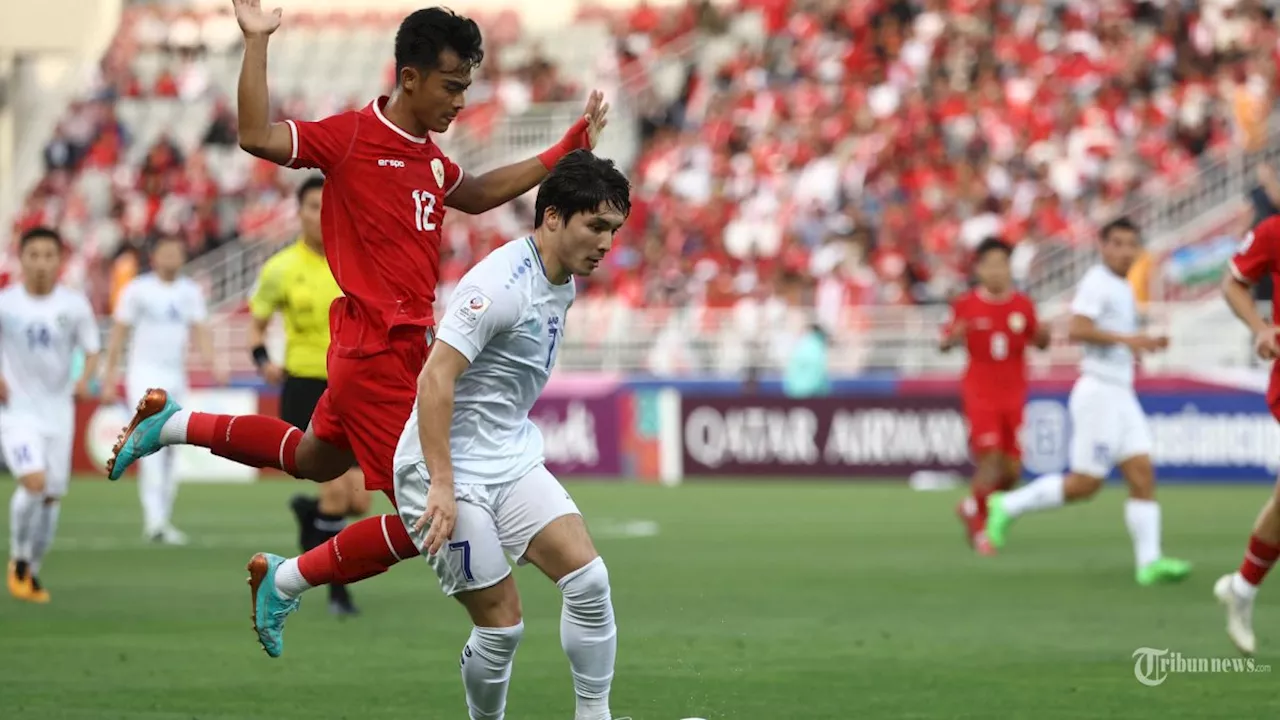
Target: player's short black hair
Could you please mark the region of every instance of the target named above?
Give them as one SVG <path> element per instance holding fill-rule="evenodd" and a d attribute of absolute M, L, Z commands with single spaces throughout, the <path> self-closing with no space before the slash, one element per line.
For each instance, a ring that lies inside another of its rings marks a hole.
<path fill-rule="evenodd" d="M 307 177 L 299 186 L 296 192 L 296 197 L 299 204 L 303 203 L 308 193 L 314 190 L 322 190 L 325 182 L 324 177 L 318 174 L 314 174 Z"/>
<path fill-rule="evenodd" d="M 1110 221 L 1101 228 L 1099 237 L 1101 241 L 1107 241 L 1113 232 L 1118 230 L 1129 231 L 1140 236 L 1141 233 L 1135 223 L 1127 217 L 1123 216 Z"/>
<path fill-rule="evenodd" d="M 26 248 L 28 244 L 37 240 L 44 239 L 52 240 L 57 246 L 60 252 L 65 249 L 65 244 L 59 233 L 52 228 L 45 226 L 37 226 L 24 231 L 19 238 L 19 250 L 20 252 Z"/>
<path fill-rule="evenodd" d="M 587 150 L 575 150 L 562 158 L 543 181 L 536 195 L 534 228 L 540 228 L 547 208 L 554 208 L 566 222 L 576 214 L 585 212 L 594 213 L 603 203 L 627 216 L 631 211 L 630 183 L 611 160 L 597 157 Z"/>
<path fill-rule="evenodd" d="M 465 66 L 476 67 L 484 57 L 481 32 L 475 21 L 443 7 L 431 7 L 418 10 L 405 17 L 396 34 L 394 50 L 397 78 L 406 66 L 425 72 L 438 68 L 440 55 L 445 49 L 454 50 Z"/>
<path fill-rule="evenodd" d="M 1012 246 L 999 238 L 991 237 L 982 241 L 975 250 L 973 257 L 975 261 L 981 261 L 989 252 L 1001 252 L 1007 257 L 1011 257 L 1012 253 Z"/>

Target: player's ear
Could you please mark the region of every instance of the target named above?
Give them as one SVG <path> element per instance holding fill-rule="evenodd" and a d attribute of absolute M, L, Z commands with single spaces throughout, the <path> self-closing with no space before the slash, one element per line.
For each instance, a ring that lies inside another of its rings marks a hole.
<path fill-rule="evenodd" d="M 406 91 L 411 93 L 415 91 L 424 79 L 422 75 L 417 69 L 410 66 L 406 66 L 400 70 L 399 77 L 399 84 Z"/>
<path fill-rule="evenodd" d="M 549 231 L 557 231 L 560 229 L 561 221 L 560 215 L 554 206 L 545 208 L 543 220 L 543 224 L 546 225 Z"/>

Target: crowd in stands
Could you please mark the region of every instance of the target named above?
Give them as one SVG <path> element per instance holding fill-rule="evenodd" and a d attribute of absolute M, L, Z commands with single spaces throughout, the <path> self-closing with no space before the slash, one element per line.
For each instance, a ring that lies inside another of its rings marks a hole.
<path fill-rule="evenodd" d="M 1256 0 L 1151 1 L 1111 0 L 737 0 L 736 8 L 692 0 L 672 10 L 640 3 L 627 13 L 584 10 L 584 18 L 605 18 L 615 30 L 621 76 L 632 78 L 630 106 L 641 114 L 641 153 L 630 173 L 636 188 L 633 213 L 605 269 L 584 290 L 635 306 L 732 307 L 744 297 L 815 297 L 819 306 L 937 302 L 964 283 L 969 250 L 992 235 L 1019 245 L 1018 270 L 1024 277 L 1039 247 L 1087 242 L 1096 227 L 1139 197 L 1166 192 L 1224 154 L 1260 146 L 1275 89 L 1280 36 L 1270 8 Z M 118 258 L 121 278 L 156 233 L 180 233 L 194 256 L 233 238 L 266 236 L 291 216 L 289 179 L 265 163 L 246 163 L 239 172 L 212 172 L 206 155 L 235 147 L 234 112 L 205 67 L 210 56 L 235 57 L 240 35 L 231 17 L 133 8 L 88 94 L 72 106 L 45 153 L 46 175 L 27 200 L 17 222 L 59 224 L 82 249 L 82 273 L 91 275 Z M 493 47 L 516 41 L 521 31 L 514 12 L 482 19 L 490 52 L 470 94 L 471 107 L 460 121 L 479 133 L 534 103 L 581 97 L 570 71 L 534 59 L 522 68 L 500 68 Z M 162 135 L 142 153 L 127 153 L 137 140 L 115 110 L 120 99 L 150 96 L 214 101 L 213 121 L 189 149 Z M 443 279 L 454 279 L 488 250 L 520 231 L 532 208 L 523 203 L 478 219 L 450 215 Z M 291 97 L 277 109 L 284 116 L 318 116 L 369 100 L 354 96 L 319 107 Z M 647 73 L 674 60 L 685 69 L 677 93 L 662 93 Z M 143 50 L 162 50 L 168 62 L 144 83 L 133 64 Z M 369 15 L 336 21 L 394 25 L 398 18 Z M 335 22 L 334 18 L 291 18 L 291 22 Z"/>

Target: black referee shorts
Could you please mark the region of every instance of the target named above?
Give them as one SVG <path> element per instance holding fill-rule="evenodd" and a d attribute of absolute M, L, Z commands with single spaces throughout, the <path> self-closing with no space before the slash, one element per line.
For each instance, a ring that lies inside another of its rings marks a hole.
<path fill-rule="evenodd" d="M 297 377 L 286 375 L 281 392 L 279 413 L 281 419 L 305 431 L 308 427 L 315 409 L 322 395 L 328 387 L 326 379 Z"/>

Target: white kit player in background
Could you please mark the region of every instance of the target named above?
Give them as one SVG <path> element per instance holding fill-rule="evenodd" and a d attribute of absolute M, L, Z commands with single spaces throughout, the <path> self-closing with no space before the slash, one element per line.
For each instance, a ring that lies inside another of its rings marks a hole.
<path fill-rule="evenodd" d="M 75 396 L 87 397 L 90 378 L 94 377 L 100 346 L 100 332 L 86 295 L 57 284 L 64 246 L 57 232 L 42 228 L 27 231 L 20 239 L 21 282 L 0 292 L 0 444 L 6 464 L 18 481 L 10 503 L 10 559 L 7 588 L 14 597 L 33 602 L 48 602 L 49 594 L 40 581 L 41 564 L 52 543 L 57 528 L 61 499 L 68 491 L 75 424 Z M 77 348 L 85 353 L 84 371 L 78 382 L 72 382 L 72 364 Z"/>
<path fill-rule="evenodd" d="M 124 383 L 128 398 L 144 397 L 149 388 L 162 387 L 180 404 L 188 391 L 186 353 L 192 330 L 198 351 L 212 370 L 217 384 L 226 384 L 225 369 L 216 366 L 204 292 L 196 282 L 178 274 L 186 260 L 184 242 L 178 237 L 160 237 L 151 251 L 151 272 L 136 277 L 123 290 L 118 300 L 107 351 L 101 401 L 106 405 L 118 401 L 120 356 L 127 343 L 129 348 Z M 178 486 L 175 471 L 175 447 L 166 448 L 139 461 L 138 481 L 143 517 L 144 536 L 151 541 L 177 545 L 186 544 L 187 538 L 171 524 Z"/>
<path fill-rule="evenodd" d="M 1072 429 L 1069 473 L 1045 475 L 1017 491 L 993 494 L 989 501 L 988 537 L 997 548 L 1004 545 L 1009 526 L 1015 518 L 1032 511 L 1045 510 L 1088 499 L 1099 491 L 1113 468 L 1118 467 L 1130 490 L 1123 514 L 1134 546 L 1137 582 L 1142 585 L 1182 580 L 1191 572 L 1189 563 L 1163 556 L 1161 545 L 1161 511 L 1155 497 L 1155 475 L 1150 456 L 1152 441 L 1147 421 L 1134 389 L 1135 363 L 1143 354 L 1167 349 L 1169 339 L 1140 333 L 1138 307 L 1127 274 L 1142 250 L 1138 230 L 1128 219 L 1118 219 L 1102 228 L 1100 244 L 1102 263 L 1086 271 L 1071 306 L 1070 339 L 1085 346 L 1080 375 L 1068 400 Z"/>
<path fill-rule="evenodd" d="M 528 415 L 552 372 L 575 291 L 573 275 L 588 275 L 599 265 L 630 210 L 629 184 L 610 162 L 578 150 L 558 162 L 537 193 L 535 235 L 510 242 L 492 253 L 463 276 L 438 329 L 437 339 L 419 380 L 417 404 L 400 439 L 395 458 L 395 492 L 401 518 L 438 577 L 443 592 L 460 600 L 474 625 L 461 656 L 461 672 L 471 719 L 503 719 L 514 655 L 523 631 L 521 604 L 507 557 L 536 566 L 562 590 L 561 642 L 570 664 L 576 698 L 576 720 L 607 720 L 617 641 L 608 572 L 570 495 L 544 466 L 542 435 Z"/>

